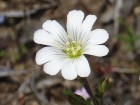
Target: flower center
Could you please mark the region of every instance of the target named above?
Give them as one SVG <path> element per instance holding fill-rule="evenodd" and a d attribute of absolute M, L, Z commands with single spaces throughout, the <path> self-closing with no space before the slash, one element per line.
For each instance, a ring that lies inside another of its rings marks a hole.
<path fill-rule="evenodd" d="M 82 55 L 82 48 L 81 44 L 76 42 L 77 41 L 72 41 L 70 42 L 66 42 L 66 44 L 67 48 L 63 51 L 68 55 L 68 57 L 72 58 L 76 58 Z"/>

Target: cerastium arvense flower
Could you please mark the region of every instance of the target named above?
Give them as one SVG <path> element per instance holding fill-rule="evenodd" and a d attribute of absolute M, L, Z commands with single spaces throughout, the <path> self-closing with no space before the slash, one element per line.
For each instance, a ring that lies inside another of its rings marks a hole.
<path fill-rule="evenodd" d="M 43 23 L 42 28 L 44 29 L 41 29 L 37 30 L 34 34 L 34 41 L 39 44 L 47 45 L 47 47 L 45 47 L 38 51 L 36 55 L 36 60 L 37 64 L 41 65 L 44 64 L 44 72 L 51 75 L 55 75 L 61 70 L 62 75 L 65 79 L 72 80 L 76 78 L 78 76 L 82 77 L 86 77 L 89 76 L 90 72 L 90 67 L 88 62 L 84 55 L 85 54 L 97 56 L 99 57 L 107 55 L 109 51 L 107 47 L 104 45 L 100 45 L 107 41 L 109 37 L 109 36 L 106 30 L 102 29 L 96 29 L 91 31 L 92 27 L 94 23 L 97 18 L 95 15 L 88 15 L 84 20 L 84 13 L 80 10 L 73 10 L 68 13 L 67 18 L 67 25 L 66 23 L 67 33 L 65 30 L 57 21 L 53 20 L 48 20 Z"/>

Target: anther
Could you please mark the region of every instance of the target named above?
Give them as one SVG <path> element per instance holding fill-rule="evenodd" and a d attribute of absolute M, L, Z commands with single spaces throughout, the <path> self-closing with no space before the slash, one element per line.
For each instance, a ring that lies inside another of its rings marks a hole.
<path fill-rule="evenodd" d="M 75 46 L 76 42 L 77 41 L 72 41 L 72 45 L 73 43 Z"/>
<path fill-rule="evenodd" d="M 69 46 L 70 44 L 70 42 L 66 42 L 66 45 Z"/>
<path fill-rule="evenodd" d="M 70 51 L 70 48 L 65 49 L 68 51 Z"/>
<path fill-rule="evenodd" d="M 81 50 L 81 46 L 78 46 L 76 50 L 79 50 L 77 51 Z"/>
<path fill-rule="evenodd" d="M 72 54 L 75 55 L 76 55 L 76 51 L 72 51 Z"/>

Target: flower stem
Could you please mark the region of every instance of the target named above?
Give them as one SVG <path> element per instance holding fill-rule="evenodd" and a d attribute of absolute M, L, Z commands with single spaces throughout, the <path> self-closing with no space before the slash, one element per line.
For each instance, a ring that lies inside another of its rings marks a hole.
<path fill-rule="evenodd" d="M 81 80 L 84 84 L 84 86 L 86 90 L 90 96 L 92 101 L 94 104 L 95 105 L 99 105 L 98 102 L 94 96 L 93 97 L 92 91 L 88 82 L 86 78 L 81 78 Z"/>
<path fill-rule="evenodd" d="M 42 105 L 41 101 L 40 100 L 35 92 L 30 84 L 28 84 L 29 88 L 35 99 L 38 104 L 38 105 Z"/>

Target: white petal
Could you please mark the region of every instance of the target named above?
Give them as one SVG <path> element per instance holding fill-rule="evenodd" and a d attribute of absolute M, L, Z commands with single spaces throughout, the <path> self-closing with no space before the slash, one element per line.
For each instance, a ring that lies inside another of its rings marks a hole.
<path fill-rule="evenodd" d="M 67 26 L 66 24 L 67 28 L 68 35 L 70 35 L 70 38 L 74 39 L 72 40 L 77 40 L 77 38 L 80 33 L 81 28 L 83 19 L 84 19 L 84 13 L 82 11 L 78 10 L 73 10 L 69 12 L 67 16 Z"/>
<path fill-rule="evenodd" d="M 53 47 L 45 47 L 41 49 L 37 52 L 35 60 L 38 65 L 40 65 L 50 61 L 53 59 L 56 59 L 64 55 L 63 54 L 63 53 L 57 49 Z"/>
<path fill-rule="evenodd" d="M 82 37 L 88 35 L 91 30 L 93 25 L 95 22 L 97 18 L 95 15 L 88 15 L 83 22 L 82 27 Z"/>
<path fill-rule="evenodd" d="M 34 35 L 34 39 L 33 40 L 37 43 L 39 44 L 50 45 L 54 42 L 53 41 L 50 35 L 49 34 L 49 33 L 42 29 L 38 29 L 40 30 L 35 31 Z"/>
<path fill-rule="evenodd" d="M 90 42 L 97 44 L 102 44 L 108 40 L 109 36 L 108 32 L 106 30 L 102 29 L 97 29 L 93 30 L 90 34 Z"/>
<path fill-rule="evenodd" d="M 61 39 L 60 41 L 57 37 L 54 37 L 49 33 L 46 31 L 42 29 L 38 29 L 40 30 L 35 31 L 34 35 L 34 39 L 33 39 L 36 43 L 40 44 L 47 45 L 59 48 L 65 48 L 65 46 L 61 43 Z"/>
<path fill-rule="evenodd" d="M 85 54 L 87 54 L 101 57 L 104 56 L 106 56 L 108 54 L 109 50 L 106 46 L 102 45 L 95 45 L 91 44 L 93 45 L 87 45 L 85 50 L 84 53 Z"/>
<path fill-rule="evenodd" d="M 60 70 L 62 68 L 63 62 L 62 60 L 58 59 L 51 61 L 47 63 L 44 65 L 44 69 L 43 69 L 45 73 L 52 75 L 56 75 Z"/>
<path fill-rule="evenodd" d="M 89 76 L 90 72 L 90 67 L 88 62 L 86 58 L 84 57 L 86 56 L 81 56 L 79 59 L 75 60 L 76 64 L 76 66 L 77 74 L 81 77 L 85 77 Z"/>
<path fill-rule="evenodd" d="M 58 38 L 60 42 L 63 43 L 67 40 L 66 39 L 67 34 L 63 27 L 56 21 L 54 20 L 48 20 L 44 22 L 42 26 L 43 28 L 44 29 L 49 32 L 52 36 L 57 38 L 57 40 Z"/>
<path fill-rule="evenodd" d="M 72 61 L 68 61 L 70 62 L 66 62 L 62 67 L 62 71 L 61 69 L 62 75 L 63 77 L 68 80 L 72 80 L 76 78 L 77 76 L 77 74 L 75 66 Z"/>

